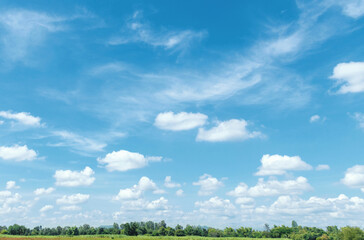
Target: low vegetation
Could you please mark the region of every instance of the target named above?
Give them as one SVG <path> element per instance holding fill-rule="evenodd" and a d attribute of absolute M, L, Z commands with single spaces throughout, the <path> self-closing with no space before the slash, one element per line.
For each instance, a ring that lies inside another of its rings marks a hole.
<path fill-rule="evenodd" d="M 178 225 L 173 228 L 169 226 L 163 221 L 157 223 L 149 221 L 147 222 L 133 222 L 121 224 L 114 223 L 113 226 L 107 226 L 93 227 L 87 224 L 78 227 L 74 226 L 69 226 L 63 227 L 59 226 L 55 228 L 45 228 L 38 226 L 32 229 L 15 224 L 10 226 L 0 226 L 0 239 L 7 239 L 11 236 L 32 236 L 23 239 L 36 239 L 40 236 L 65 236 L 61 239 L 67 239 L 67 237 L 73 237 L 77 236 L 81 238 L 85 237 L 95 239 L 108 238 L 112 239 L 117 238 L 130 238 L 138 236 L 137 239 L 142 240 L 148 240 L 153 237 L 157 237 L 168 239 L 175 239 L 179 237 L 186 239 L 201 239 L 202 237 L 219 238 L 282 238 L 298 240 L 364 240 L 364 231 L 358 227 L 348 227 L 339 228 L 336 226 L 330 226 L 325 229 L 313 227 L 304 227 L 300 226 L 294 221 L 292 221 L 292 226 L 274 226 L 271 228 L 266 223 L 263 230 L 255 230 L 249 227 L 242 227 L 235 229 L 227 226 L 224 230 L 214 228 L 188 225 L 185 227 Z M 59 239 L 57 238 L 47 238 L 50 239 Z"/>

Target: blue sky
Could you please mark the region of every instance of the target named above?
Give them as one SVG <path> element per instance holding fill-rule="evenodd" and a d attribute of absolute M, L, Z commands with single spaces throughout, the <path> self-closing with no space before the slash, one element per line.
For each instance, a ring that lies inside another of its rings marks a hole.
<path fill-rule="evenodd" d="M 289 224 L 294 218 L 299 224 L 323 227 L 329 225 L 362 225 L 364 202 L 364 44 L 364 0 L 327 1 L 197 1 L 50 1 L 2 1 L 0 7 L 0 210 L 1 224 L 21 223 L 30 226 L 41 225 L 46 226 L 91 224 L 95 226 L 129 221 L 166 220 L 168 224 L 198 224 L 218 227 L 233 226 L 250 226 L 261 229 L 264 224 Z"/>

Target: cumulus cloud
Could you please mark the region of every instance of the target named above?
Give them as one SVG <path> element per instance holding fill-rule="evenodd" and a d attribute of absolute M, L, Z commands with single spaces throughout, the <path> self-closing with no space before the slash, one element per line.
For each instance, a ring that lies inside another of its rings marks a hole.
<path fill-rule="evenodd" d="M 0 146 L 0 158 L 4 160 L 14 161 L 18 162 L 25 161 L 31 161 L 36 159 L 37 158 L 37 154 L 34 150 L 30 149 L 28 149 L 27 145 L 22 146 L 16 145 L 15 145 L 8 147 L 4 146 Z"/>
<path fill-rule="evenodd" d="M 252 132 L 247 129 L 248 123 L 243 119 L 240 120 L 236 119 L 231 119 L 231 120 L 220 122 L 218 122 L 216 126 L 208 130 L 201 128 L 199 130 L 196 139 L 198 141 L 220 142 L 227 141 L 234 141 L 245 140 L 253 138 L 262 137 L 262 133 L 255 131 Z"/>
<path fill-rule="evenodd" d="M 320 120 L 320 116 L 318 115 L 314 115 L 310 117 L 310 123 L 312 123 L 316 122 Z"/>
<path fill-rule="evenodd" d="M 53 177 L 56 179 L 56 183 L 54 183 L 58 186 L 72 187 L 83 186 L 88 186 L 92 184 L 95 181 L 94 172 L 91 168 L 87 166 L 85 169 L 79 172 L 78 171 L 64 170 L 57 170 L 54 175 Z"/>
<path fill-rule="evenodd" d="M 7 190 L 16 189 L 20 188 L 21 187 L 17 186 L 15 181 L 8 181 L 6 184 L 6 188 Z"/>
<path fill-rule="evenodd" d="M 195 202 L 195 206 L 198 207 L 200 212 L 204 214 L 207 214 L 211 216 L 213 215 L 224 216 L 231 216 L 237 214 L 236 209 L 234 205 L 227 199 L 222 199 L 216 196 L 204 201 L 199 201 Z"/>
<path fill-rule="evenodd" d="M 224 186 L 223 182 L 215 178 L 208 174 L 201 175 L 198 182 L 194 182 L 193 185 L 198 186 L 200 186 L 200 191 L 199 189 L 198 194 L 202 196 L 209 195 L 213 194 L 215 191 Z"/>
<path fill-rule="evenodd" d="M 136 11 L 131 18 L 129 18 L 126 24 L 126 28 L 122 30 L 125 32 L 122 36 L 118 36 L 111 38 L 108 42 L 108 44 L 113 45 L 121 45 L 131 43 L 143 43 L 154 47 L 158 47 L 162 48 L 166 50 L 179 51 L 183 51 L 187 49 L 194 41 L 202 39 L 206 35 L 205 31 L 182 30 L 180 31 L 168 30 L 158 31 L 154 30 L 149 24 L 143 21 L 142 12 L 140 11 Z"/>
<path fill-rule="evenodd" d="M 336 87 L 338 87 L 337 93 L 342 94 L 351 93 L 355 93 L 364 92 L 364 62 L 350 62 L 346 63 L 340 63 L 336 65 L 330 78 L 336 80 L 335 88 Z"/>
<path fill-rule="evenodd" d="M 52 193 L 55 189 L 52 187 L 48 187 L 50 188 L 45 189 L 47 188 L 37 188 L 34 192 L 35 195 L 40 196 L 38 195 L 43 195 Z"/>
<path fill-rule="evenodd" d="M 187 130 L 202 126 L 207 122 L 208 116 L 205 115 L 200 113 L 193 113 L 181 112 L 176 114 L 172 112 L 165 112 L 163 113 L 159 113 L 156 118 L 154 124 L 157 127 L 164 130 L 178 131 Z"/>
<path fill-rule="evenodd" d="M 184 192 L 182 189 L 178 189 L 176 192 L 176 196 L 183 196 Z"/>
<path fill-rule="evenodd" d="M 263 206 L 259 207 L 255 210 L 257 214 L 273 215 L 274 216 L 280 215 L 301 216 L 308 216 L 313 219 L 317 216 L 321 216 L 321 219 L 334 218 L 340 218 L 347 217 L 353 214 L 363 214 L 364 199 L 357 197 L 348 198 L 345 194 L 341 194 L 336 198 L 322 198 L 314 196 L 306 200 L 295 197 L 289 196 L 281 196 L 273 203 L 269 207 Z"/>
<path fill-rule="evenodd" d="M 330 166 L 326 164 L 321 164 L 319 165 L 314 169 L 318 171 L 326 170 L 330 170 Z"/>
<path fill-rule="evenodd" d="M 181 184 L 173 182 L 172 181 L 171 176 L 166 176 L 164 184 L 165 187 L 170 188 L 176 188 L 181 187 Z"/>
<path fill-rule="evenodd" d="M 266 181 L 262 178 L 260 178 L 255 186 L 249 188 L 245 183 L 241 183 L 233 190 L 226 194 L 232 196 L 239 198 L 244 197 L 257 197 L 279 195 L 294 195 L 301 194 L 304 192 L 312 189 L 306 178 L 302 177 L 298 177 L 298 178 L 291 180 L 280 181 L 272 179 Z"/>
<path fill-rule="evenodd" d="M 56 203 L 60 205 L 74 205 L 86 202 L 89 198 L 91 196 L 87 194 L 83 194 L 77 193 L 78 194 L 68 195 L 64 195 L 63 197 L 56 200 Z"/>
<path fill-rule="evenodd" d="M 14 194 L 7 190 L 5 191 L 0 191 L 0 215 L 24 211 L 26 210 L 25 206 L 21 204 L 21 200 L 22 196 L 20 194 L 16 193 Z"/>
<path fill-rule="evenodd" d="M 103 158 L 99 158 L 97 159 L 98 163 L 103 164 L 105 164 L 105 168 L 109 171 L 120 171 L 122 172 L 134 169 L 142 168 L 148 165 L 149 162 L 157 162 L 162 160 L 162 157 L 146 157 L 143 155 L 139 153 L 126 151 L 127 150 L 120 150 L 120 151 L 109 153 Z"/>
<path fill-rule="evenodd" d="M 119 194 L 112 199 L 116 200 L 126 200 L 137 199 L 141 197 L 143 193 L 147 191 L 151 191 L 155 194 L 159 194 L 164 193 L 164 191 L 158 188 L 156 184 L 150 179 L 148 177 L 142 176 L 144 177 L 141 177 L 138 183 L 130 188 L 122 189 L 120 189 Z"/>
<path fill-rule="evenodd" d="M 343 179 L 341 179 L 341 182 L 346 185 L 353 188 L 360 188 L 363 193 L 364 191 L 364 165 L 356 165 L 352 167 L 347 169 L 345 173 L 345 175 Z"/>
<path fill-rule="evenodd" d="M 165 197 L 161 197 L 158 199 L 150 201 L 145 199 L 138 199 L 134 200 L 124 201 L 120 212 L 115 212 L 114 214 L 114 218 L 116 218 L 121 215 L 125 215 L 126 212 L 135 211 L 142 211 L 144 215 L 147 211 L 151 211 L 156 213 L 154 214 L 158 214 L 161 212 L 165 211 L 170 208 L 169 207 L 168 203 L 168 199 L 164 198 Z"/>
<path fill-rule="evenodd" d="M 267 154 L 262 157 L 261 161 L 261 165 L 258 169 L 260 170 L 254 175 L 260 176 L 273 175 L 282 175 L 287 173 L 287 171 L 310 170 L 312 169 L 312 166 L 301 160 L 302 159 L 298 156 L 292 156 L 292 157 L 285 155 L 284 156 L 278 155 L 271 155 Z"/>
<path fill-rule="evenodd" d="M 10 111 L 0 111 L 0 117 L 11 120 L 13 120 L 17 123 L 25 126 L 34 127 L 38 127 L 42 126 L 40 117 L 35 117 L 30 114 L 31 113 L 25 112 L 14 113 Z"/>
<path fill-rule="evenodd" d="M 46 205 L 42 207 L 39 211 L 43 213 L 50 210 L 54 208 L 54 206 L 52 205 Z"/>

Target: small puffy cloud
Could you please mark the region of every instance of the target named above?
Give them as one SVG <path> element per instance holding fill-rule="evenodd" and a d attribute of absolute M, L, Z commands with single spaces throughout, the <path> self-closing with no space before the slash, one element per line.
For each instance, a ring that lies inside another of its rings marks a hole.
<path fill-rule="evenodd" d="M 302 159 L 298 156 L 292 156 L 292 157 L 285 155 L 284 156 L 280 155 L 271 155 L 267 154 L 262 157 L 261 161 L 261 165 L 258 169 L 260 170 L 254 175 L 260 176 L 273 175 L 282 175 L 287 173 L 287 171 L 310 170 L 312 169 L 312 166 L 301 160 Z"/>
<path fill-rule="evenodd" d="M 112 199 L 116 200 L 124 200 L 139 199 L 142 195 L 143 193 L 147 191 L 151 191 L 155 194 L 165 193 L 164 192 L 164 191 L 158 188 L 156 184 L 150 179 L 148 177 L 142 176 L 144 177 L 141 177 L 138 183 L 130 188 L 122 189 L 120 189 L 119 194 Z"/>
<path fill-rule="evenodd" d="M 86 202 L 89 198 L 91 196 L 87 194 L 83 194 L 77 193 L 78 194 L 68 195 L 64 195 L 63 197 L 56 200 L 56 203 L 60 205 L 74 205 Z"/>
<path fill-rule="evenodd" d="M 182 189 L 178 189 L 176 192 L 176 196 L 183 196 L 184 192 Z"/>
<path fill-rule="evenodd" d="M 134 169 L 142 168 L 148 165 L 149 162 L 157 162 L 162 160 L 162 157 L 146 157 L 143 155 L 139 153 L 126 151 L 127 150 L 120 150 L 120 151 L 109 153 L 103 158 L 99 158 L 97 159 L 98 163 L 107 165 L 104 167 L 109 171 L 120 171 L 122 172 Z"/>
<path fill-rule="evenodd" d="M 88 186 L 92 184 L 95 181 L 94 172 L 91 168 L 87 166 L 85 169 L 79 172 L 78 171 L 64 170 L 57 170 L 55 173 L 53 177 L 56 179 L 56 183 L 54 183 L 58 186 L 74 187 L 81 186 Z"/>
<path fill-rule="evenodd" d="M 181 187 L 181 184 L 172 182 L 171 176 L 166 176 L 164 184 L 165 187 L 170 188 L 176 188 Z"/>
<path fill-rule="evenodd" d="M 0 111 L 0 117 L 11 120 L 13 120 L 17 123 L 25 126 L 34 127 L 40 127 L 42 126 L 41 122 L 41 118 L 32 116 L 30 113 L 26 112 L 13 113 L 10 111 Z"/>
<path fill-rule="evenodd" d="M 208 174 L 201 175 L 198 182 L 194 182 L 193 185 L 198 186 L 200 186 L 200 189 L 198 193 L 201 196 L 211 195 L 212 194 L 221 187 L 225 186 L 224 185 L 223 182 L 215 178 Z"/>
<path fill-rule="evenodd" d="M 6 188 L 7 190 L 16 189 L 20 188 L 21 187 L 17 186 L 15 181 L 8 181 L 6 184 Z"/>
<path fill-rule="evenodd" d="M 321 164 L 319 165 L 314 169 L 318 171 L 326 170 L 330 170 L 330 166 L 326 164 Z"/>
<path fill-rule="evenodd" d="M 353 117 L 358 123 L 360 128 L 364 129 L 364 114 L 362 113 L 355 113 L 353 116 Z"/>
<path fill-rule="evenodd" d="M 233 190 L 226 194 L 237 198 L 246 197 L 257 197 L 279 195 L 294 195 L 301 194 L 304 192 L 312 189 L 306 178 L 302 177 L 298 177 L 298 178 L 291 180 L 280 181 L 273 179 L 266 181 L 262 178 L 260 178 L 255 186 L 249 188 L 245 183 L 241 183 Z"/>
<path fill-rule="evenodd" d="M 338 87 L 337 93 L 342 94 L 351 93 L 355 93 L 364 92 L 364 62 L 350 62 L 348 63 L 341 63 L 335 66 L 332 76 L 329 78 L 336 80 L 336 82 L 335 86 Z"/>
<path fill-rule="evenodd" d="M 310 117 L 310 123 L 312 123 L 316 122 L 320 120 L 320 116 L 318 115 L 314 115 Z"/>
<path fill-rule="evenodd" d="M 14 145 L 9 147 L 5 146 L 0 146 L 0 158 L 4 160 L 14 161 L 18 162 L 23 161 L 31 161 L 36 159 L 37 158 L 37 154 L 34 150 L 30 149 L 28 149 L 27 145 L 22 146 L 16 145 Z"/>
<path fill-rule="evenodd" d="M 172 112 L 166 112 L 162 113 L 159 113 L 156 118 L 154 124 L 157 127 L 164 130 L 178 131 L 187 130 L 202 126 L 207 122 L 208 116 L 205 115 L 200 113 L 193 113 L 181 112 L 177 114 L 175 114 Z"/>
<path fill-rule="evenodd" d="M 216 126 L 208 130 L 201 128 L 199 129 L 198 134 L 196 138 L 197 141 L 222 142 L 227 141 L 240 141 L 249 139 L 254 138 L 263 137 L 262 133 L 255 131 L 251 132 L 247 129 L 248 123 L 243 119 L 240 120 L 236 119 L 232 119 L 227 121 L 222 122 L 218 122 Z"/>
<path fill-rule="evenodd" d="M 42 207 L 39 211 L 43 213 L 50 210 L 54 208 L 54 206 L 52 205 L 46 205 Z"/>
<path fill-rule="evenodd" d="M 360 188 L 364 193 L 364 165 L 356 165 L 352 167 L 347 169 L 345 173 L 345 175 L 343 179 L 341 179 L 341 182 L 346 185 L 353 188 Z"/>
<path fill-rule="evenodd" d="M 53 192 L 55 189 L 52 187 L 48 187 L 50 188 L 45 189 L 47 188 L 39 188 L 34 191 L 34 194 L 38 196 L 41 195 L 49 194 Z"/>

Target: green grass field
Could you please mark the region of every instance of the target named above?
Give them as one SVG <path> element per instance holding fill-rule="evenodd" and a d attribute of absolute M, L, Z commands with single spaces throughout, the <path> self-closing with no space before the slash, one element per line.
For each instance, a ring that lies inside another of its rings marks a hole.
<path fill-rule="evenodd" d="M 255 238 L 236 238 L 238 237 L 231 238 L 223 237 L 219 238 L 205 237 L 192 236 L 180 237 L 172 237 L 168 236 L 164 237 L 142 236 L 135 236 L 113 235 L 95 235 L 75 236 L 71 236 L 73 237 L 67 236 L 18 236 L 4 235 L 0 235 L 0 240 L 39 240 L 45 239 L 50 240 L 76 240 L 78 239 L 83 240 L 87 239 L 96 240 L 121 239 L 126 240 L 156 240 L 160 239 L 167 240 L 205 240 L 203 239 L 210 240 L 222 240 L 226 239 L 235 240 L 258 240 Z M 273 240 L 266 238 L 265 240 Z M 273 239 L 278 240 L 277 237 Z M 280 239 L 283 240 L 285 239 Z"/>

